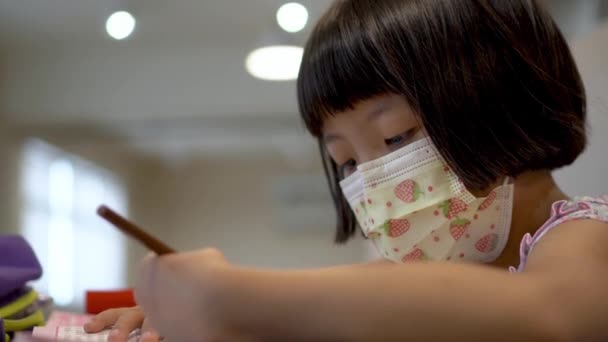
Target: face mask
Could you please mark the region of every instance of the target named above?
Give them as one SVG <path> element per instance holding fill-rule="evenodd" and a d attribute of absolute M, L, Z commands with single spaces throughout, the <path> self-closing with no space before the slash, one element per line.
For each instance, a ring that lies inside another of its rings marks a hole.
<path fill-rule="evenodd" d="M 355 173 L 343 180 L 340 185 L 344 194 L 352 209 L 363 232 L 374 244 L 383 257 L 397 262 L 420 261 L 458 261 L 493 262 L 501 254 L 507 242 L 511 224 L 513 185 L 508 183 L 508 179 L 484 198 L 477 198 L 468 191 L 460 179 L 445 163 L 429 138 L 424 138 L 379 159 L 360 165 Z"/>

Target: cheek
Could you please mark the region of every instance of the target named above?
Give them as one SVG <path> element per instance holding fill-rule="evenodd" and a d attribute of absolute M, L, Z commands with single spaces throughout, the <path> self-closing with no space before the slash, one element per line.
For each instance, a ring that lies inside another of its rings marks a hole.
<path fill-rule="evenodd" d="M 424 128 L 420 128 L 416 134 L 415 133 L 414 138 L 413 140 L 415 141 L 428 137 L 428 134 Z"/>
<path fill-rule="evenodd" d="M 340 165 L 346 162 L 351 159 L 356 159 L 355 151 L 349 144 L 343 141 L 336 141 L 325 146 L 325 148 L 331 158 L 336 164 Z"/>

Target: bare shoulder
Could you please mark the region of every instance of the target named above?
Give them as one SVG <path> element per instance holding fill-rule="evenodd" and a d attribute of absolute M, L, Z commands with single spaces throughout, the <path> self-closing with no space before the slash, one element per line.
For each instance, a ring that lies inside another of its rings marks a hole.
<path fill-rule="evenodd" d="M 526 270 L 530 271 L 551 270 L 567 270 L 573 268 L 597 269 L 601 268 L 601 273 L 608 275 L 608 233 L 608 223 L 597 220 L 589 219 L 582 219 L 565 222 L 557 226 L 550 231 L 541 239 L 537 243 L 531 252 L 528 259 Z"/>
<path fill-rule="evenodd" d="M 537 281 L 537 295 L 548 310 L 553 329 L 560 332 L 560 339 L 566 341 L 577 341 L 584 340 L 605 341 L 608 334 L 605 318 L 608 314 L 608 302 L 604 299 L 608 297 L 608 289 L 605 285 L 608 281 L 608 224 L 598 220 L 583 219 L 565 222 L 548 231 L 533 248 L 528 257 L 524 273 Z"/>

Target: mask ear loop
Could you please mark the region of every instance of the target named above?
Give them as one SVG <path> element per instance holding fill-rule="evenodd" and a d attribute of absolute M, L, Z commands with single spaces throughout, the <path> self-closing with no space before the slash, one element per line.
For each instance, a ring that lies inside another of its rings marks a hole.
<path fill-rule="evenodd" d="M 507 244 L 510 234 L 512 219 L 513 202 L 514 182 L 514 178 L 510 176 L 506 176 L 504 181 L 502 187 L 506 187 L 501 192 L 502 194 L 500 195 L 505 203 L 502 204 L 503 209 L 502 220 L 506 228 L 503 229 L 507 230 L 502 234 L 503 238 L 498 243 L 497 248 L 501 251 L 494 260 L 486 261 L 488 262 L 492 262 L 499 258 Z M 510 189 L 506 189 L 508 185 L 512 185 Z"/>

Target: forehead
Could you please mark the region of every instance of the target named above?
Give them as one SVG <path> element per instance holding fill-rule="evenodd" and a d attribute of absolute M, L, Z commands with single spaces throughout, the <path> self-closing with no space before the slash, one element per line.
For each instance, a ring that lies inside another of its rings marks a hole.
<path fill-rule="evenodd" d="M 390 112 L 399 114 L 402 119 L 407 120 L 414 119 L 414 110 L 403 96 L 392 94 L 386 94 L 377 96 L 357 102 L 350 108 L 343 111 L 335 112 L 325 116 L 321 126 L 321 134 L 325 135 L 330 132 L 342 129 L 351 125 L 357 125 L 369 123 L 386 113 Z"/>

